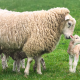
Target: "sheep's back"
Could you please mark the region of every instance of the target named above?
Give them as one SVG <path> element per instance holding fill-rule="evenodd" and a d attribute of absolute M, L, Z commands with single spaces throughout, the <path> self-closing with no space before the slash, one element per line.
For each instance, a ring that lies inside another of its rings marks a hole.
<path fill-rule="evenodd" d="M 43 16 L 41 15 L 43 14 L 41 13 L 45 11 L 39 11 L 29 12 L 20 12 L 22 13 L 18 12 L 13 12 L 5 10 L 2 10 L 2 12 L 0 12 L 0 46 L 3 48 L 16 48 L 14 49 L 19 48 L 21 48 L 30 36 L 31 36 L 32 32 L 35 33 L 38 28 L 38 26 L 43 26 L 44 25 L 44 21 L 45 23 L 45 25 L 47 20 L 45 21 L 43 20 L 46 18 L 42 17 L 44 16 L 46 15 L 44 13 Z"/>

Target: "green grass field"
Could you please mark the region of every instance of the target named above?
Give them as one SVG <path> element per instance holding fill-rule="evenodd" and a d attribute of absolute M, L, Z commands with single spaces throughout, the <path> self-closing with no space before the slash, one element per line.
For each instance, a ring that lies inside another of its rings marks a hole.
<path fill-rule="evenodd" d="M 33 71 L 33 66 L 34 62 L 31 63 L 30 71 L 30 75 L 26 78 L 24 76 L 24 69 L 21 69 L 21 74 L 14 72 L 12 72 L 13 62 L 14 61 L 10 58 L 8 63 L 9 67 L 5 70 L 2 70 L 2 66 L 1 61 L 0 59 L 0 80 L 80 80 L 80 60 L 78 64 L 76 73 L 70 73 L 69 70 L 69 63 L 68 65 L 69 61 L 69 56 L 67 52 L 67 50 L 69 43 L 70 40 L 66 40 L 64 37 L 64 36 L 63 34 L 59 43 L 56 48 L 52 53 L 43 55 L 44 60 L 45 60 L 46 65 L 46 69 L 44 72 L 42 69 L 42 73 L 44 74 L 40 75 Z M 24 11 L 28 11 L 43 10 L 41 9 L 47 10 L 51 8 L 58 7 L 65 7 L 69 9 L 70 10 L 70 14 L 75 18 L 77 23 L 76 24 L 75 31 L 74 29 L 74 34 L 76 34 L 80 35 L 80 0 L 0 0 L 0 8 L 5 9 L 11 10 L 14 11 L 20 11 L 20 12 Z M 27 59 L 26 60 L 27 62 Z"/>

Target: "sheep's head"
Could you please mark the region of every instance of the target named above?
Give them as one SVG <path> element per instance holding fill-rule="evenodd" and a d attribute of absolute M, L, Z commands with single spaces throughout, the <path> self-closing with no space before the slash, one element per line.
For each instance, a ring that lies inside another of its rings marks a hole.
<path fill-rule="evenodd" d="M 65 27 L 63 29 L 63 33 L 66 39 L 70 39 L 70 35 L 73 35 L 74 27 L 75 29 L 76 20 L 68 14 L 68 15 L 65 16 Z"/>
<path fill-rule="evenodd" d="M 77 35 L 73 35 L 75 36 L 70 35 L 71 40 L 73 41 L 75 45 L 78 44 L 80 44 L 80 37 Z"/>

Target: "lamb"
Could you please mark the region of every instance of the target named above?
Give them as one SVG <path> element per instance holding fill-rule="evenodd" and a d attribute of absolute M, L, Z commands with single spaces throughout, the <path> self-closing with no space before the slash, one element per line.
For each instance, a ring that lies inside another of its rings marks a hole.
<path fill-rule="evenodd" d="M 76 71 L 76 67 L 78 63 L 80 51 L 80 37 L 77 35 L 73 35 L 75 36 L 70 36 L 71 38 L 71 42 L 70 40 L 69 46 L 67 51 L 69 55 L 69 71 L 75 73 Z M 74 58 L 74 63 L 73 61 Z M 72 67 L 73 67 L 73 68 L 72 69 Z"/>
<path fill-rule="evenodd" d="M 2 66 L 4 70 L 7 66 L 8 68 L 7 61 L 7 60 L 9 56 L 12 57 L 13 61 L 14 59 L 13 67 L 13 71 L 16 71 L 16 65 L 17 67 L 17 72 L 20 72 L 20 62 L 23 69 L 24 67 L 25 69 L 25 59 L 23 58 L 27 58 L 26 54 L 24 52 L 20 51 L 14 52 L 14 50 L 12 54 L 9 54 L 12 52 L 8 51 L 3 51 L 4 53 L 4 57 L 3 54 L 1 54 Z M 46 69 L 45 62 L 43 58 L 41 58 L 41 62 L 43 70 L 45 70 Z M 36 61 L 37 63 L 36 58 L 35 56 L 34 60 L 35 58 L 35 63 L 33 67 L 34 71 L 36 70 L 37 65 Z M 6 54 L 6 52 L 7 52 L 7 53 Z"/>
<path fill-rule="evenodd" d="M 20 60 L 20 59 L 14 60 L 14 63 L 13 63 L 13 71 L 16 71 L 16 67 L 17 67 L 17 72 L 20 72 L 20 67 L 25 68 L 25 59 Z M 1 54 L 1 60 L 2 60 L 2 68 L 5 69 L 8 67 L 7 60 L 9 56 L 7 56 L 5 54 Z M 4 56 L 3 55 L 4 55 Z"/>
<path fill-rule="evenodd" d="M 7 60 L 9 56 L 12 57 L 13 61 L 14 59 L 13 67 L 13 71 L 16 71 L 16 65 L 17 67 L 17 72 L 20 72 L 20 62 L 23 69 L 24 67 L 25 69 L 25 59 L 22 59 L 24 58 L 19 56 L 22 56 L 17 53 L 13 53 L 11 56 L 9 53 L 10 52 L 2 54 L 1 53 L 2 66 L 3 70 L 4 69 L 7 67 L 8 67 L 7 62 Z M 23 55 L 25 55 L 24 53 Z M 17 54 L 17 58 L 16 56 Z"/>
<path fill-rule="evenodd" d="M 29 75 L 29 72 L 30 64 L 34 57 L 36 57 L 37 63 L 37 72 L 38 74 L 42 74 L 41 69 L 40 63 L 41 57 L 44 53 L 49 53 L 53 51 L 58 43 L 62 34 L 64 34 L 64 35 L 66 39 L 70 39 L 70 35 L 74 34 L 73 33 L 76 22 L 76 21 L 69 13 L 70 11 L 66 8 L 53 8 L 46 11 L 47 10 L 45 10 L 29 12 L 28 11 L 24 12 L 16 12 L 1 10 L 0 15 L 0 46 L 2 49 L 3 50 L 21 50 L 25 53 L 28 58 L 27 63 L 27 65 L 24 72 L 26 74 L 24 75 Z"/>

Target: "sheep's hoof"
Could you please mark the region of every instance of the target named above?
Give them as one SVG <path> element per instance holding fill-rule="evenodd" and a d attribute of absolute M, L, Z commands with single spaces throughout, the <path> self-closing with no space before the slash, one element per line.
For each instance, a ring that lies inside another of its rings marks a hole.
<path fill-rule="evenodd" d="M 30 74 L 24 71 L 25 75 L 29 75 Z"/>
<path fill-rule="evenodd" d="M 44 67 L 43 70 L 46 70 L 46 67 Z"/>
<path fill-rule="evenodd" d="M 23 74 L 21 72 L 17 72 L 17 74 Z"/>
<path fill-rule="evenodd" d="M 34 64 L 33 68 L 34 72 L 35 70 L 36 72 L 37 64 Z"/>
<path fill-rule="evenodd" d="M 73 73 L 75 73 L 77 71 L 73 69 L 68 70 Z"/>
<path fill-rule="evenodd" d="M 6 67 L 3 67 L 3 70 L 6 70 Z"/>
<path fill-rule="evenodd" d="M 36 67 L 33 67 L 34 73 L 36 71 Z"/>
<path fill-rule="evenodd" d="M 18 73 L 20 73 L 20 70 L 15 71 Z"/>
<path fill-rule="evenodd" d="M 77 70 L 73 69 L 72 73 L 75 73 L 76 71 Z"/>
<path fill-rule="evenodd" d="M 26 78 L 28 78 L 26 74 L 23 76 Z"/>
<path fill-rule="evenodd" d="M 73 72 L 73 70 L 71 69 L 68 70 L 71 72 Z"/>
<path fill-rule="evenodd" d="M 34 72 L 36 72 L 36 69 L 34 69 Z"/>
<path fill-rule="evenodd" d="M 6 68 L 8 68 L 8 65 L 6 65 Z"/>
<path fill-rule="evenodd" d="M 11 70 L 14 72 L 16 72 L 16 70 Z"/>
<path fill-rule="evenodd" d="M 43 73 L 41 72 L 36 72 L 41 75 Z"/>
<path fill-rule="evenodd" d="M 22 69 L 25 69 L 25 67 L 22 67 Z"/>
<path fill-rule="evenodd" d="M 6 71 L 6 67 L 5 69 L 2 69 L 2 71 Z"/>

